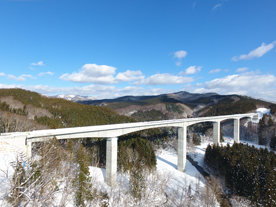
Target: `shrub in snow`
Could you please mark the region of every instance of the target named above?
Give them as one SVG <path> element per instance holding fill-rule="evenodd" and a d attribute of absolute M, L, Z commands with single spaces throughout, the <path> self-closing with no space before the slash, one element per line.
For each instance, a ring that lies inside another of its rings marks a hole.
<path fill-rule="evenodd" d="M 201 143 L 201 138 L 199 134 L 195 134 L 194 132 L 193 137 L 192 139 L 194 144 L 196 145 L 200 145 Z"/>

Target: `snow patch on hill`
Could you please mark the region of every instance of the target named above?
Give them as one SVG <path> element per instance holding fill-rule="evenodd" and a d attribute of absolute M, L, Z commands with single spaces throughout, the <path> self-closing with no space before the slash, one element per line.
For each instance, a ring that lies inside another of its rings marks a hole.
<path fill-rule="evenodd" d="M 271 115 L 270 109 L 264 108 L 259 108 L 256 110 L 256 113 L 260 114 L 259 115 L 260 120 L 262 118 L 264 114 Z"/>

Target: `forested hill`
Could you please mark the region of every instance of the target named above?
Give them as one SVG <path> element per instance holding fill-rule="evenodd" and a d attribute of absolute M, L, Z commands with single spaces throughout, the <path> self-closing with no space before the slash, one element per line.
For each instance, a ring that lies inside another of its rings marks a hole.
<path fill-rule="evenodd" d="M 240 114 L 254 112 L 258 108 L 272 108 L 276 105 L 265 101 L 259 100 L 244 96 L 240 96 L 236 95 L 234 96 L 226 96 L 215 103 L 206 105 L 206 106 L 196 112 L 197 116 L 216 116 L 221 115 Z"/>
<path fill-rule="evenodd" d="M 48 98 L 37 93 L 20 89 L 0 89 L 0 118 L 1 132 L 16 131 L 20 131 L 45 128 L 56 128 L 69 127 L 86 126 L 107 124 L 124 123 L 132 122 L 135 120 L 129 117 L 120 115 L 109 108 L 82 104 L 69 101 L 58 98 Z M 24 127 L 18 127 L 18 125 L 23 125 L 24 122 Z"/>

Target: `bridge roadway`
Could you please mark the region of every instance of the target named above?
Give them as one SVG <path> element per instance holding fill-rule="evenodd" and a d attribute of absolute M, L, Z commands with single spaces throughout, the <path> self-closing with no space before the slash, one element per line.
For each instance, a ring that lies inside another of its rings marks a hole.
<path fill-rule="evenodd" d="M 147 129 L 163 127 L 178 127 L 178 171 L 185 171 L 186 161 L 186 147 L 187 127 L 194 124 L 205 122 L 213 122 L 213 144 L 220 144 L 220 122 L 226 120 L 234 120 L 234 141 L 238 143 L 240 134 L 239 130 L 240 128 L 240 119 L 244 118 L 255 119 L 259 118 L 259 113 L 249 113 L 247 114 L 242 114 L 219 116 L 207 117 L 193 118 L 179 119 L 156 121 L 146 122 L 128 123 L 105 125 L 101 125 L 82 127 L 66 128 L 54 129 L 40 130 L 25 132 L 3 133 L 0 137 L 0 141 L 4 141 L 17 147 L 25 153 L 28 158 L 32 156 L 31 152 L 32 142 L 39 142 L 48 140 L 54 136 L 58 139 L 90 138 L 96 137 L 105 138 L 107 139 L 106 158 L 106 182 L 110 185 L 115 185 L 117 178 L 117 140 L 119 136 L 133 132 Z"/>

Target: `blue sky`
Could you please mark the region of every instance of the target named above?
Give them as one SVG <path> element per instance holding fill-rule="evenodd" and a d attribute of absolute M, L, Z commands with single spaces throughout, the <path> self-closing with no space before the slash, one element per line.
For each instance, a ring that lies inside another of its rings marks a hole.
<path fill-rule="evenodd" d="M 167 0 L 104 0 L 0 0 L 0 88 L 11 88 L 18 87 L 47 95 L 66 94 L 73 94 L 93 96 L 99 99 L 104 98 L 111 98 L 127 95 L 146 95 L 185 91 L 196 93 L 215 92 L 221 94 L 240 94 L 272 101 L 276 101 L 276 0 L 175 0 L 171 1 Z"/>

